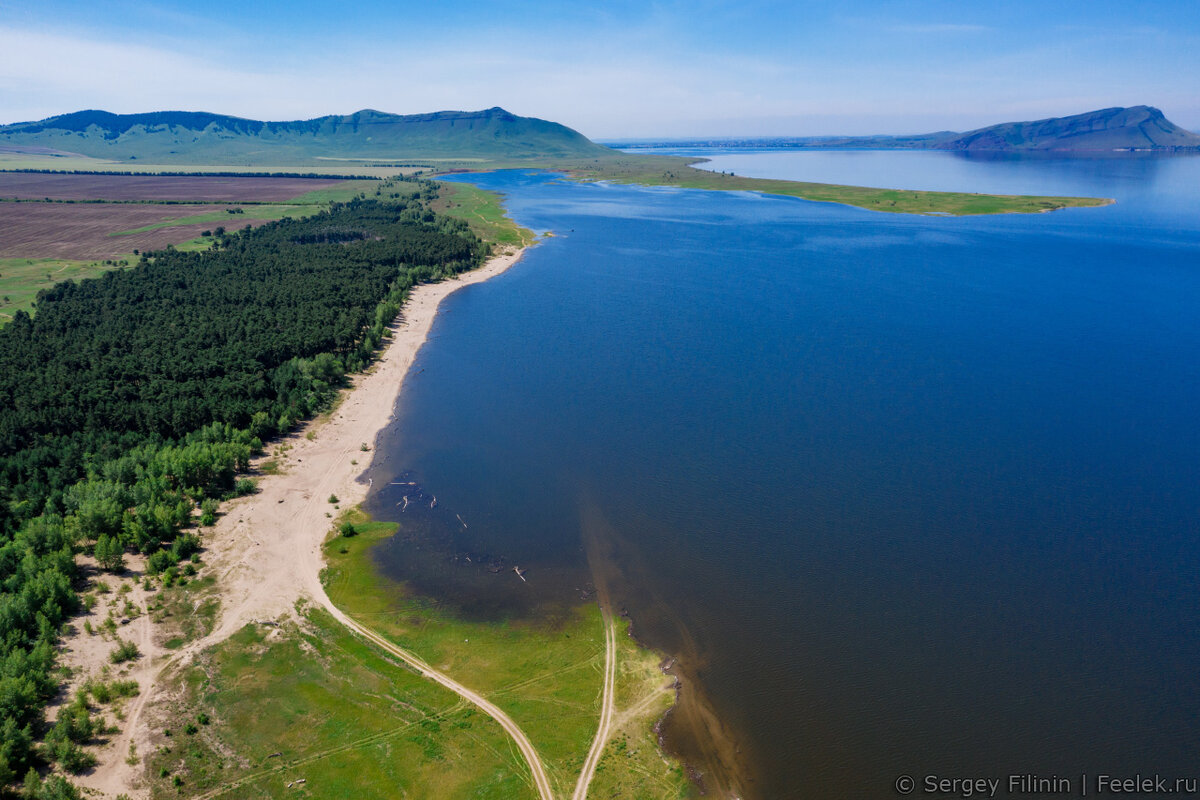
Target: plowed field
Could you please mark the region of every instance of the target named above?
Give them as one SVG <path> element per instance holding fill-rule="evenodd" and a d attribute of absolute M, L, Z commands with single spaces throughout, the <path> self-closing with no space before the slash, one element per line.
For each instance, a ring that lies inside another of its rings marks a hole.
<path fill-rule="evenodd" d="M 229 215 L 229 221 L 200 223 L 164 227 L 146 232 L 115 236 L 109 234 L 130 230 L 172 219 L 209 212 L 219 212 L 227 207 L 220 205 L 105 204 L 10 202 L 0 204 L 0 258 L 55 258 L 79 260 L 105 259 L 139 250 L 152 250 L 198 237 L 204 230 L 223 225 L 231 229 L 260 224 L 265 220 L 253 219 L 254 206 L 247 206 L 245 214 Z"/>
<path fill-rule="evenodd" d="M 0 198 L 83 200 L 137 200 L 203 202 L 267 202 L 288 200 L 305 193 L 337 186 L 345 181 L 333 179 L 239 177 L 209 176 L 149 176 L 135 175 L 15 173 L 0 173 Z"/>

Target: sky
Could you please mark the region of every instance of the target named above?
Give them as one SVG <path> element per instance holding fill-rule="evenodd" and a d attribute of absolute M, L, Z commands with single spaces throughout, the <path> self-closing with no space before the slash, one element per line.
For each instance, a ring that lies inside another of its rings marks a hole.
<path fill-rule="evenodd" d="M 303 119 L 370 108 L 402 114 L 501 106 L 514 113 L 559 121 L 594 139 L 895 134 L 967 129 L 1005 121 L 1062 116 L 1110 106 L 1155 105 L 1182 127 L 1200 132 L 1200 3 L 1195 0 L 1015 0 L 983 4 L 959 0 L 729 1 L 514 0 L 359 0 L 345 4 L 304 0 L 108 0 L 98 3 L 61 0 L 0 0 L 0 123 L 26 121 L 88 108 L 128 113 L 162 110 L 201 110 L 259 119 Z"/>

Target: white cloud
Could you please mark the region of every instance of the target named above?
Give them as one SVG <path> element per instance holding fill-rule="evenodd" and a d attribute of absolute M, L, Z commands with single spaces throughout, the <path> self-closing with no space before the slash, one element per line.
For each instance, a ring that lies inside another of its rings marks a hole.
<path fill-rule="evenodd" d="M 212 107 L 216 111 L 229 96 L 266 93 L 271 87 L 271 75 L 235 69 L 195 57 L 137 43 L 100 41 L 91 39 L 0 27 L 0 85 L 5 86 L 6 102 L 1 112 L 8 122 L 88 108 L 127 112 L 177 108 L 185 104 L 190 108 Z"/>

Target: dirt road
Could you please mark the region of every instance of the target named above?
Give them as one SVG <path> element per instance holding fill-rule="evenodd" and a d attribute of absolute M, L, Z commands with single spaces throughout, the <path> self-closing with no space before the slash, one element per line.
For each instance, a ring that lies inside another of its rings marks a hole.
<path fill-rule="evenodd" d="M 572 800 L 586 800 L 588 789 L 606 745 L 612 731 L 615 705 L 616 647 L 616 627 L 606 602 L 602 602 L 601 610 L 605 631 L 605 651 L 604 678 L 599 725 L 572 796 Z"/>

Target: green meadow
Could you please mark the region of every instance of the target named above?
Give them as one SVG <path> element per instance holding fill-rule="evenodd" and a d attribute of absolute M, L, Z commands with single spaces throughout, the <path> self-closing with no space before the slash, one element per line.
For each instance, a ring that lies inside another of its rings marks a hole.
<path fill-rule="evenodd" d="M 115 259 L 83 261 L 49 258 L 0 258 L 0 324 L 10 321 L 18 310 L 32 312 L 37 292 L 51 287 L 58 282 L 96 277 L 107 271 L 120 266 L 120 262 L 136 263 L 137 256 L 130 254 L 113 258 Z"/>
<path fill-rule="evenodd" d="M 449 691 L 417 675 L 354 636 L 325 613 L 310 609 L 304 613 L 302 625 L 250 626 L 196 660 L 178 676 L 176 689 L 181 699 L 161 710 L 154 731 L 154 751 L 146 755 L 146 775 L 154 798 L 198 797 L 213 798 L 427 798 L 434 800 L 469 797 L 497 799 L 535 797 L 526 767 L 499 725 Z"/>
<path fill-rule="evenodd" d="M 499 196 L 469 184 L 442 182 L 439 189 L 439 197 L 433 204 L 434 211 L 465 220 L 475 234 L 486 241 L 501 245 L 522 247 L 532 243 L 536 238 L 534 233 L 518 225 L 508 217 L 501 203 Z"/>

